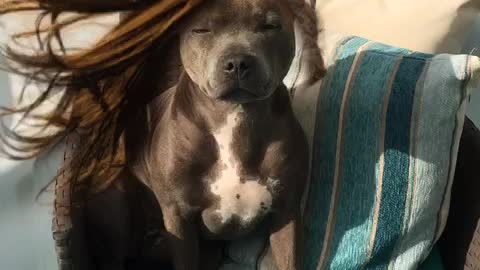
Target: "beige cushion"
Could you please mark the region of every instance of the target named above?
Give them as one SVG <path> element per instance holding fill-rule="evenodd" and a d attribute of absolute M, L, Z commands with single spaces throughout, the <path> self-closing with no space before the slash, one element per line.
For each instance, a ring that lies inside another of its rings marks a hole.
<path fill-rule="evenodd" d="M 323 28 L 335 32 L 360 36 L 373 40 L 408 49 L 429 53 L 460 53 L 466 45 L 467 38 L 474 29 L 474 22 L 480 18 L 480 1 L 476 0 L 317 0 L 316 6 L 318 17 Z"/>

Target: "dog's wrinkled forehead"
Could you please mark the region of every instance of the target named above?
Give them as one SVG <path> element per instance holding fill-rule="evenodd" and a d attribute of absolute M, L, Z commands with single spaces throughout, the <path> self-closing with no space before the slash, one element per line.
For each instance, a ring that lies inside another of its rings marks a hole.
<path fill-rule="evenodd" d="M 280 22 L 285 30 L 289 30 L 293 29 L 293 14 L 286 0 L 210 0 L 212 1 L 207 1 L 205 5 L 199 9 L 197 13 L 192 16 L 192 21 L 196 23 L 200 23 L 207 27 L 237 28 L 243 28 L 247 27 L 254 30 L 258 25 L 259 23 Z"/>

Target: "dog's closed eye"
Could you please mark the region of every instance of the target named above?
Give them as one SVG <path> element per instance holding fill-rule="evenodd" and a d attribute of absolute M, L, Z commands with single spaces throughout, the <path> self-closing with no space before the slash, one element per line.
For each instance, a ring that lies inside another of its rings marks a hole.
<path fill-rule="evenodd" d="M 197 34 L 206 34 L 211 33 L 211 30 L 207 28 L 196 28 L 192 30 L 192 33 Z"/>
<path fill-rule="evenodd" d="M 277 13 L 273 12 L 268 12 L 268 13 L 263 16 L 265 16 L 264 19 L 262 26 L 261 24 L 261 29 L 265 31 L 277 30 L 281 30 L 282 28 L 282 22 L 281 18 Z"/>
<path fill-rule="evenodd" d="M 262 25 L 262 29 L 267 31 L 270 30 L 281 30 L 282 27 L 281 24 L 269 23 Z"/>

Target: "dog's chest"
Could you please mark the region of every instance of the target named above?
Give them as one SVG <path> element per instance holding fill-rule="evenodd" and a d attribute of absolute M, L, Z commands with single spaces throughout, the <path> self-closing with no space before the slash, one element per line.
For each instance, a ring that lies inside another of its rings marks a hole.
<path fill-rule="evenodd" d="M 218 154 L 218 160 L 216 166 L 216 172 L 208 182 L 210 192 L 216 200 L 215 204 L 217 213 L 221 218 L 223 222 L 227 221 L 234 216 L 245 222 L 250 221 L 259 215 L 266 214 L 271 208 L 273 199 L 272 191 L 277 183 L 275 179 L 262 179 L 258 176 L 252 175 L 243 175 L 242 165 L 234 149 L 235 138 L 235 134 L 243 118 L 243 112 L 239 110 L 228 115 L 224 124 L 212 133 L 217 144 Z"/>

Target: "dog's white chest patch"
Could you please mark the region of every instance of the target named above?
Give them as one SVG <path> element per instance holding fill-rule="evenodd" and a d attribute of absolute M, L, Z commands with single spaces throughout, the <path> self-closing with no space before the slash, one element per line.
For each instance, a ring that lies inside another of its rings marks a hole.
<path fill-rule="evenodd" d="M 241 181 L 239 163 L 232 149 L 233 136 L 236 128 L 240 122 L 242 111 L 237 111 L 227 116 L 226 124 L 213 134 L 217 142 L 219 151 L 219 160 L 221 170 L 217 175 L 210 187 L 211 192 L 219 197 L 219 203 L 217 211 L 224 223 L 234 216 L 238 217 L 244 222 L 251 222 L 256 216 L 265 214 L 270 210 L 272 203 L 272 195 L 265 185 L 260 184 L 257 179 L 247 179 L 247 181 Z M 273 185 L 276 180 L 268 179 L 268 182 Z"/>

